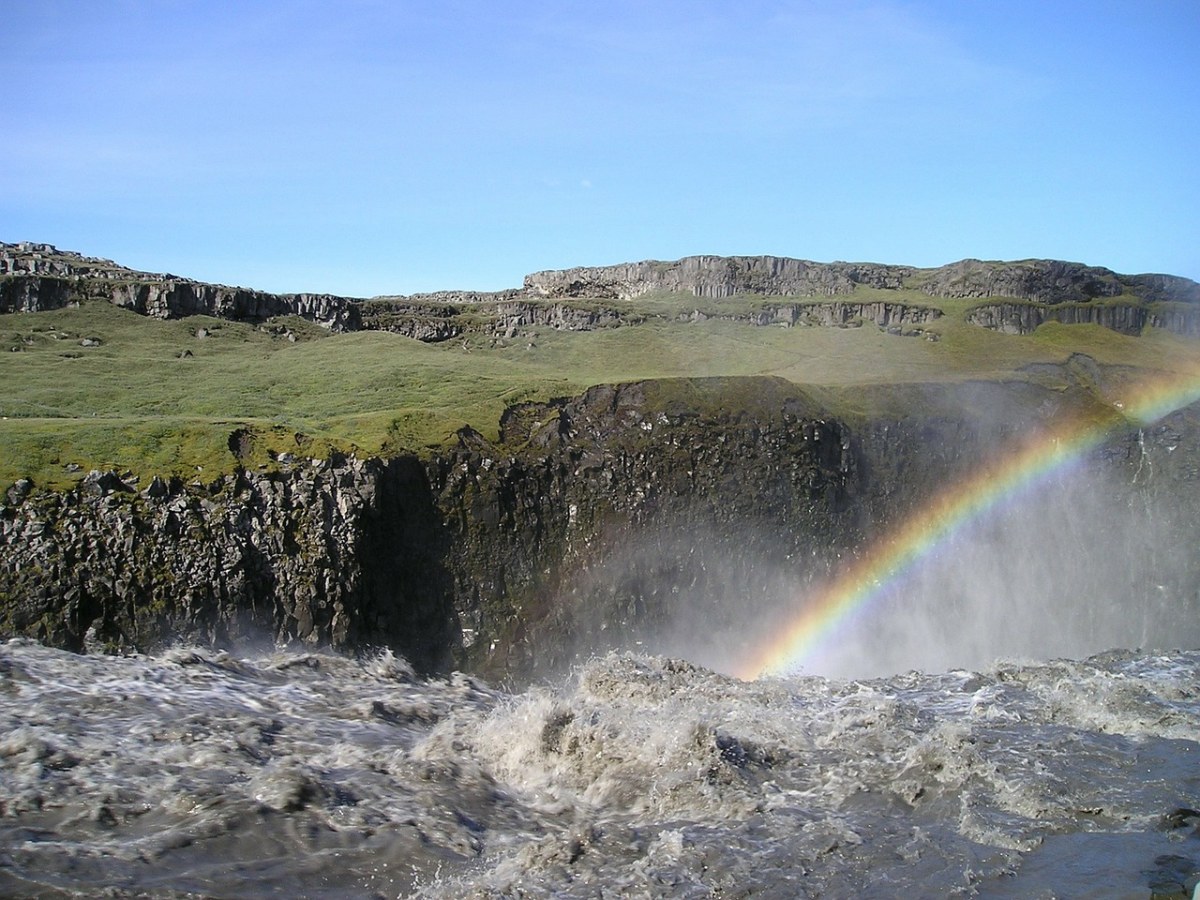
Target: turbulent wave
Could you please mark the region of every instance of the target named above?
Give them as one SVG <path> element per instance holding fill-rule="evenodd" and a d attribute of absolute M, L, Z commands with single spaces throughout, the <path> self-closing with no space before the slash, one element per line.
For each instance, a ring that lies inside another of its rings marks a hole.
<path fill-rule="evenodd" d="M 20 640 L 0 645 L 0 895 L 20 897 L 110 896 L 186 897 L 934 897 L 1169 896 L 1191 891 L 1200 869 L 1200 651 L 1156 655 L 1116 652 L 1088 659 L 856 681 L 810 677 L 742 682 L 675 659 L 615 655 L 592 659 L 562 683 L 507 694 L 463 675 L 425 682 L 387 652 L 366 660 L 289 652 L 249 659 L 183 647 L 154 657 L 81 657 Z"/>

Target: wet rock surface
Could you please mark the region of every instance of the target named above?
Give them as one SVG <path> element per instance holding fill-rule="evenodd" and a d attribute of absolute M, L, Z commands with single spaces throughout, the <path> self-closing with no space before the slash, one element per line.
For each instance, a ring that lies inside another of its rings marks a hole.
<path fill-rule="evenodd" d="M 383 644 L 401 648 L 417 664 L 430 669 L 446 662 L 450 637 L 435 529 L 426 530 L 420 515 L 430 512 L 427 488 L 421 506 L 423 474 L 412 460 L 372 461 L 305 461 L 286 472 L 264 475 L 242 472 L 208 483 L 155 479 L 139 492 L 115 473 L 90 473 L 73 492 L 29 494 L 0 511 L 0 531 L 5 551 L 0 586 L 0 630 L 74 650 L 89 648 L 128 652 L 189 640 L 211 645 L 272 643 L 345 647 Z M 407 503 L 397 509 L 395 492 L 405 493 Z"/>

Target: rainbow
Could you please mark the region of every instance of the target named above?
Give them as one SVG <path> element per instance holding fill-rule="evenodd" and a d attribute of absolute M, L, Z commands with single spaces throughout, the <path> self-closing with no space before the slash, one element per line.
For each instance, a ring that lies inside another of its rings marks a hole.
<path fill-rule="evenodd" d="M 980 519 L 1000 503 L 1073 462 L 1098 445 L 1120 425 L 1145 426 L 1184 406 L 1200 401 L 1200 372 L 1163 376 L 1139 383 L 1113 404 L 1113 415 L 1099 423 L 1093 418 L 1061 422 L 1013 448 L 933 498 L 931 502 L 863 554 L 817 594 L 804 600 L 798 615 L 773 632 L 733 673 L 744 680 L 798 671 L 820 645 L 831 638 L 843 625 L 870 608 L 873 602 L 965 526 Z"/>

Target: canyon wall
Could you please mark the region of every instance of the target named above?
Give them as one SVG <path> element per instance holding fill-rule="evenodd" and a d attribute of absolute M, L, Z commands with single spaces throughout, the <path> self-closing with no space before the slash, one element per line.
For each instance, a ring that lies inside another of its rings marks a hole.
<path fill-rule="evenodd" d="M 96 472 L 69 493 L 40 492 L 26 482 L 12 486 L 0 507 L 0 635 L 25 635 L 69 649 L 146 650 L 179 640 L 222 646 L 260 642 L 355 649 L 391 646 L 428 672 L 461 666 L 500 677 L 527 678 L 564 670 L 577 655 L 652 639 L 665 651 L 683 622 L 712 636 L 735 633 L 778 600 L 778 593 L 823 577 L 901 517 L 1044 417 L 1088 400 L 1076 392 L 1021 385 L 907 386 L 869 417 L 838 418 L 820 400 L 786 381 L 755 378 L 645 383 L 593 388 L 581 396 L 509 409 L 495 444 L 464 427 L 455 447 L 420 458 L 307 460 L 272 473 L 241 472 L 210 483 L 154 480 L 144 485 Z M 1173 532 L 1190 541 L 1200 500 L 1200 412 L 1184 410 L 1150 429 L 1119 429 L 1091 458 L 1139 497 L 1162 496 L 1181 519 Z"/>

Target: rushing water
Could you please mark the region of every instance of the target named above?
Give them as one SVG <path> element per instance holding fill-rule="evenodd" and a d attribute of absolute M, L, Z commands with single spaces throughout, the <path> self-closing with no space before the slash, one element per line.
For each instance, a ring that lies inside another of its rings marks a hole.
<path fill-rule="evenodd" d="M 465 676 L 424 682 L 388 653 L 367 660 L 289 653 L 246 659 L 189 648 L 129 659 L 73 655 L 15 639 L 0 647 L 0 896 L 300 897 L 1111 897 L 1190 896 L 1200 859 L 1200 652 L 1112 653 L 1088 659 L 861 681 L 802 678 L 745 683 L 676 660 L 615 655 L 594 659 L 559 685 L 506 694 Z"/>

